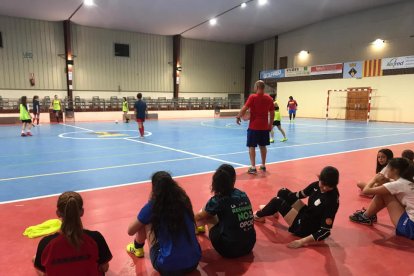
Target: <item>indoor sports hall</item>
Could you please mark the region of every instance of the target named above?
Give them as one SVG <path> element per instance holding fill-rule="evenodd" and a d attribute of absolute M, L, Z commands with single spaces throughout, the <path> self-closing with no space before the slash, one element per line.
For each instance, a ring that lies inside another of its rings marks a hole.
<path fill-rule="evenodd" d="M 237 258 L 222 257 L 212 243 L 209 229 L 195 236 L 201 247 L 201 258 L 191 275 L 414 275 L 414 240 L 401 234 L 402 218 L 394 225 L 392 204 L 397 204 L 408 216 L 403 225 L 409 224 L 414 205 L 412 192 L 370 196 L 364 192 L 387 187 L 398 180 L 387 176 L 396 159 L 412 168 L 408 153 L 414 149 L 414 2 L 390 0 L 362 1 L 247 0 L 173 0 L 167 1 L 51 0 L 0 2 L 0 221 L 0 275 L 40 275 L 33 262 L 40 240 L 51 235 L 64 236 L 64 227 L 36 229 L 43 233 L 29 238 L 27 228 L 58 218 L 57 203 L 59 196 L 66 191 L 76 191 L 82 196 L 84 213 L 81 217 L 83 228 L 101 232 L 112 254 L 107 270 L 99 275 L 184 275 L 157 271 L 152 262 L 153 254 L 151 241 L 146 240 L 142 259 L 125 250 L 134 239 L 128 229 L 151 196 L 153 173 L 167 171 L 187 194 L 195 214 L 210 202 L 213 176 L 220 165 L 229 163 L 236 171 L 235 188 L 247 193 L 254 213 L 277 195 L 280 188 L 288 188 L 307 204 L 309 200 L 300 196 L 306 186 L 322 178 L 321 169 L 333 165 L 339 172 L 339 206 L 328 239 L 304 243 L 301 248 L 289 248 L 290 243 L 302 238 L 287 231 L 290 225 L 281 217 L 267 216 L 264 224 L 252 212 L 249 217 L 256 233 L 256 242 L 251 253 Z M 276 96 L 264 119 L 273 127 L 274 139 L 267 147 L 266 170 L 261 169 L 260 149 L 256 149 L 256 171 L 252 173 L 246 132 L 252 126 L 257 110 L 249 105 L 252 95 L 259 93 L 263 81 L 265 94 Z M 356 211 L 371 206 L 379 197 L 396 199 L 376 213 L 376 219 L 367 218 L 372 226 L 350 220 Z M 69 256 L 65 259 L 53 259 L 54 265 L 65 263 L 66 273 L 49 272 L 45 275 L 98 275 L 86 272 L 72 273 L 71 265 L 82 261 L 82 257 Z M 383 149 L 391 149 L 394 158 L 378 172 L 379 156 Z M 386 184 L 374 184 L 379 174 L 387 178 Z M 414 178 L 406 179 L 400 174 L 408 187 L 414 187 Z M 143 121 L 138 102 L 146 104 Z M 361 182 L 368 183 L 362 192 L 356 185 Z M 287 139 L 278 129 L 277 120 Z"/>

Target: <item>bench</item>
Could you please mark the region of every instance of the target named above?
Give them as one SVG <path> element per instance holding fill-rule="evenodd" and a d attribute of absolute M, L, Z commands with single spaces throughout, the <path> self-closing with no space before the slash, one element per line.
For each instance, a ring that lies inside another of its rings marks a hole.
<path fill-rule="evenodd" d="M 12 116 L 8 117 L 0 117 L 0 124 L 17 124 L 21 122 L 20 119 L 20 117 Z"/>

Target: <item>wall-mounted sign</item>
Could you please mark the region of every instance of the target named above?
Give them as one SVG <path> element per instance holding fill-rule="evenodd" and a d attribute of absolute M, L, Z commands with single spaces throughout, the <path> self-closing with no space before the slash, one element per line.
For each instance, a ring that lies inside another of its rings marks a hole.
<path fill-rule="evenodd" d="M 29 52 L 23 52 L 23 58 L 32 59 L 33 57 L 33 53 L 28 51 Z"/>
<path fill-rule="evenodd" d="M 310 75 L 309 67 L 296 67 L 294 68 L 289 68 L 285 70 L 285 76 L 288 77 L 293 77 L 306 76 Z"/>
<path fill-rule="evenodd" d="M 278 70 L 269 70 L 261 71 L 260 74 L 260 78 L 261 80 L 270 79 L 277 79 L 285 77 L 285 71 L 284 69 L 280 69 Z"/>
<path fill-rule="evenodd" d="M 354 61 L 352 62 L 348 62 L 344 63 L 343 68 L 343 78 L 362 78 L 363 74 L 363 62 L 361 61 Z"/>
<path fill-rule="evenodd" d="M 414 68 L 414 56 L 403 56 L 403 57 L 383 58 L 382 61 L 382 69 L 385 70 L 399 69 L 410 68 Z"/>
<path fill-rule="evenodd" d="M 337 74 L 342 73 L 343 65 L 342 63 L 336 63 L 338 64 L 333 64 L 321 65 L 311 66 L 310 75 L 316 75 L 333 74 Z"/>
<path fill-rule="evenodd" d="M 381 59 L 373 59 L 371 60 L 365 60 L 364 63 L 364 67 L 363 76 L 366 77 L 382 76 L 382 72 Z"/>

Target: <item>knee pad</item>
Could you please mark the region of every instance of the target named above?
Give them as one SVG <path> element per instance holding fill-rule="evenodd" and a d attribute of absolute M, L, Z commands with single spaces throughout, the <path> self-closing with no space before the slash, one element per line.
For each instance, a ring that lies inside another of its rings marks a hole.
<path fill-rule="evenodd" d="M 287 188 L 283 188 L 279 190 L 277 194 L 277 197 L 279 197 L 283 199 L 287 199 L 292 192 L 288 189 Z"/>

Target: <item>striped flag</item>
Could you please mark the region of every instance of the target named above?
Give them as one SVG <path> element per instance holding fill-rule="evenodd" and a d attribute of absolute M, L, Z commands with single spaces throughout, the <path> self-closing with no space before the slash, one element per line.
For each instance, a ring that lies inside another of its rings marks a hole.
<path fill-rule="evenodd" d="M 381 59 L 375 59 L 371 60 L 365 60 L 364 63 L 363 72 L 363 76 L 366 77 L 382 76 L 383 74 L 381 64 Z"/>

